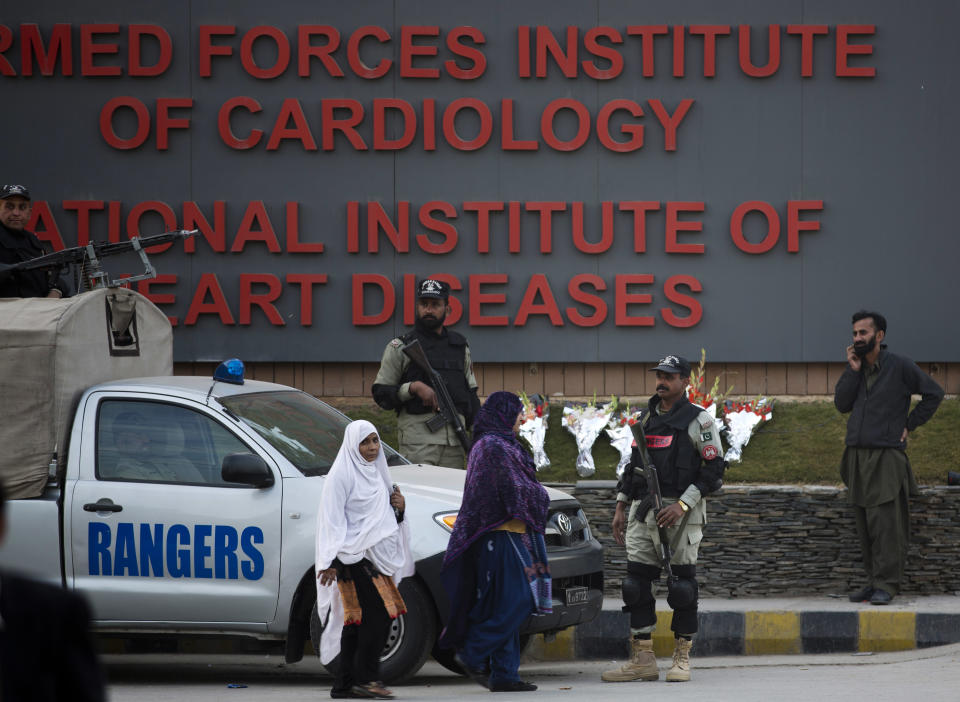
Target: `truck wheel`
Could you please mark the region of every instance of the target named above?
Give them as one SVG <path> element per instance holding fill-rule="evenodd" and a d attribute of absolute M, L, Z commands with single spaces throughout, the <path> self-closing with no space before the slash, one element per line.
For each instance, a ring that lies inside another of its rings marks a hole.
<path fill-rule="evenodd" d="M 402 580 L 399 589 L 407 608 L 407 613 L 392 621 L 385 646 L 381 656 L 381 677 L 385 683 L 398 683 L 407 680 L 418 672 L 433 648 L 437 634 L 437 619 L 427 590 L 413 577 Z M 314 650 L 319 655 L 320 634 L 322 629 L 315 604 L 310 619 L 310 635 Z M 332 675 L 338 670 L 340 661 L 339 656 L 325 666 Z"/>

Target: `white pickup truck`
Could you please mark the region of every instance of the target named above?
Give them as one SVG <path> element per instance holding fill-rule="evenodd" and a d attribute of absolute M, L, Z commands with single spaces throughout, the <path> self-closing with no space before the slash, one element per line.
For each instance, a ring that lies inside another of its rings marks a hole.
<path fill-rule="evenodd" d="M 0 475 L 13 499 L 8 504 L 9 533 L 0 553 L 0 567 L 14 568 L 83 592 L 91 603 L 96 627 L 106 633 L 239 635 L 285 640 L 287 661 L 300 660 L 308 637 L 318 642 L 313 561 L 316 511 L 325 476 L 336 454 L 349 418 L 308 394 L 286 386 L 242 379 L 242 363 L 226 363 L 218 371 L 223 379 L 172 376 L 172 334 L 165 316 L 146 299 L 124 288 L 88 292 L 68 300 L 0 301 L 0 366 L 6 409 Z M 438 569 L 462 495 L 464 471 L 409 463 L 387 446 L 393 478 L 405 493 L 417 573 L 400 585 L 409 612 L 395 622 L 383 658 L 383 678 L 396 681 L 416 673 L 429 654 L 456 670 L 451 653 L 435 648 L 447 609 Z M 554 584 L 554 614 L 529 618 L 524 633 L 552 632 L 594 618 L 602 604 L 602 550 L 575 498 L 552 488 L 547 540 Z"/>

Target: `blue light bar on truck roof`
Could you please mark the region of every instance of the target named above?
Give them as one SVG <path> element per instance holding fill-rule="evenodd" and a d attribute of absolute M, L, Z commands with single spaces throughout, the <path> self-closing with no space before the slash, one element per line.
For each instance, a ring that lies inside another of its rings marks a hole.
<path fill-rule="evenodd" d="M 234 358 L 220 363 L 213 375 L 214 380 L 233 384 L 244 385 L 244 364 L 240 359 Z"/>

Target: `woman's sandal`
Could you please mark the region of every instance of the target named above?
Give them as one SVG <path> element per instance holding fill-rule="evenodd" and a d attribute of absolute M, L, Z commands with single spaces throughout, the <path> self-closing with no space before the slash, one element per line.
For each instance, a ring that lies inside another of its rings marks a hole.
<path fill-rule="evenodd" d="M 377 681 L 363 684 L 357 684 L 352 687 L 351 691 L 355 697 L 371 699 L 394 699 L 393 692 L 385 687 L 382 682 Z"/>

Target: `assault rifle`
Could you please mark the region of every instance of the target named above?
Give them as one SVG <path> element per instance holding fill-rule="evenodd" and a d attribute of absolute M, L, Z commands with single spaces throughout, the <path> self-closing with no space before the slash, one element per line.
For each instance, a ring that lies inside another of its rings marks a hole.
<path fill-rule="evenodd" d="M 425 423 L 432 433 L 448 424 L 452 426 L 466 455 L 470 450 L 470 442 L 465 429 L 460 419 L 453 401 L 441 376 L 430 364 L 422 347 L 419 340 L 415 339 L 401 349 L 404 354 L 427 374 L 436 396 L 439 413 Z"/>
<path fill-rule="evenodd" d="M 178 230 L 144 237 L 135 237 L 126 241 L 114 242 L 91 242 L 84 246 L 68 248 L 5 267 L 4 272 L 62 269 L 78 263 L 81 267 L 81 284 L 84 289 L 92 289 L 116 287 L 140 280 L 154 278 L 158 274 L 148 258 L 145 249 L 157 245 L 185 239 L 198 233 L 198 230 Z M 144 273 L 135 276 L 113 280 L 103 268 L 101 259 L 131 251 L 137 252 L 144 267 Z"/>
<path fill-rule="evenodd" d="M 655 517 L 663 508 L 663 503 L 657 468 L 650 458 L 647 449 L 645 434 L 642 421 L 638 421 L 630 427 L 637 444 L 642 466 L 641 471 L 646 482 L 646 494 L 636 513 L 638 519 L 644 520 L 647 512 L 652 509 Z M 672 556 L 667 529 L 658 525 L 661 549 L 661 556 L 668 579 L 668 586 L 676 579 L 672 572 L 670 563 Z"/>

